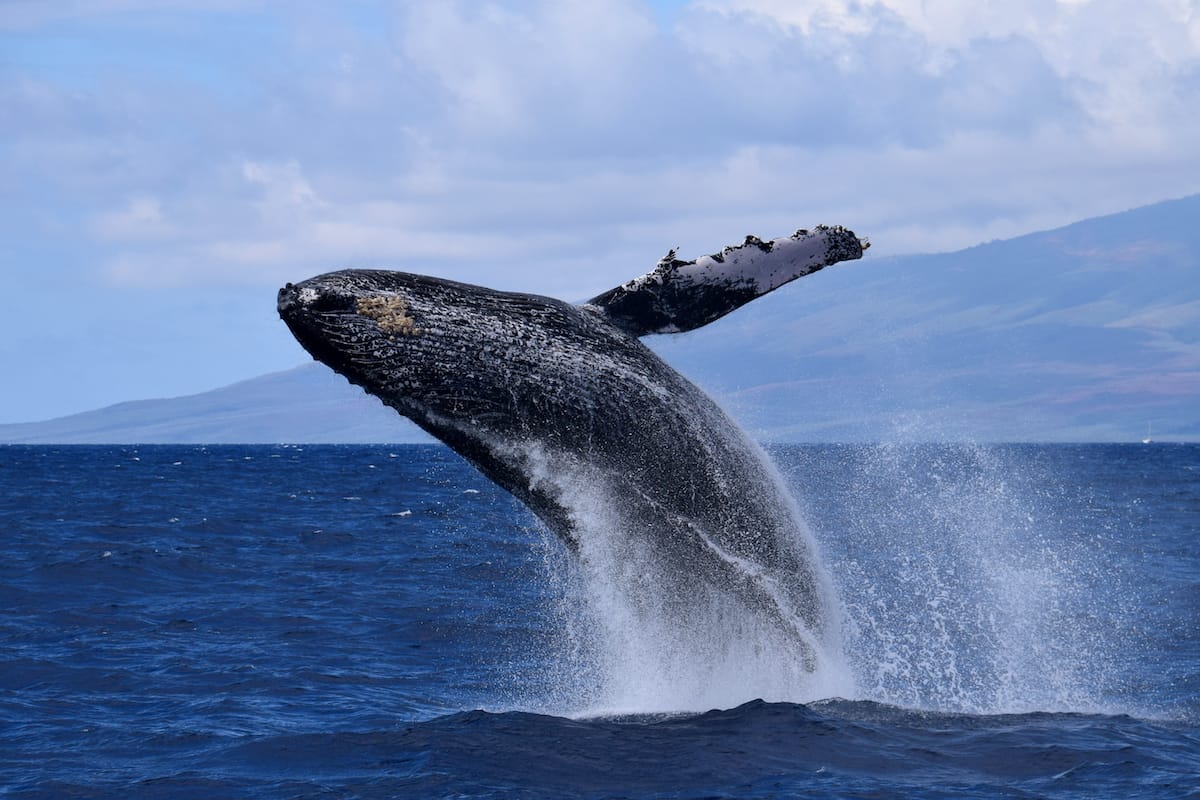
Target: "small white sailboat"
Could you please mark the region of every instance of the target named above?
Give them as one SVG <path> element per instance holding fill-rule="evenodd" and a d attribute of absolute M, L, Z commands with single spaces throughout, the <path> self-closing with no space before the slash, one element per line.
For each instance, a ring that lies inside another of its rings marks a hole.
<path fill-rule="evenodd" d="M 1146 436 L 1142 440 L 1142 444 L 1149 444 L 1153 442 L 1151 434 L 1151 423 L 1147 423 L 1147 429 Z"/>

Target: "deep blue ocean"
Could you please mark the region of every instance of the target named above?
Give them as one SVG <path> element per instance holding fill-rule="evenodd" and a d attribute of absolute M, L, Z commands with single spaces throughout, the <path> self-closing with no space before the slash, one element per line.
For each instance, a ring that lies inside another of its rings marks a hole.
<path fill-rule="evenodd" d="M 518 504 L 442 446 L 0 446 L 0 794 L 13 797 L 212 798 L 1175 798 L 1200 797 L 1200 444 L 1068 446 L 793 446 L 770 451 L 821 549 L 841 611 L 842 660 L 804 686 L 779 693 L 749 651 L 746 670 L 689 661 L 686 642 L 672 641 L 666 658 L 596 597 L 575 559 Z"/>

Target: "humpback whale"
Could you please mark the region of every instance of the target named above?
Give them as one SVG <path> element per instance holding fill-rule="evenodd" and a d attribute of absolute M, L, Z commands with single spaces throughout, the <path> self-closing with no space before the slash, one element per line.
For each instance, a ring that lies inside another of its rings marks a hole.
<path fill-rule="evenodd" d="M 860 258 L 867 243 L 845 228 L 822 226 L 770 241 L 749 237 L 740 245 L 686 262 L 672 251 L 649 272 L 577 305 L 546 297 L 501 291 L 405 272 L 346 269 L 284 286 L 278 294 L 278 312 L 300 344 L 313 356 L 435 436 L 527 506 L 574 551 L 588 557 L 588 527 L 579 497 L 604 497 L 606 522 L 637 542 L 636 555 L 657 561 L 651 576 L 673 604 L 685 607 L 696 592 L 717 591 L 750 608 L 793 642 L 810 668 L 832 623 L 813 544 L 766 456 L 711 399 L 647 348 L 638 337 L 693 330 L 786 283 L 840 261 Z"/>

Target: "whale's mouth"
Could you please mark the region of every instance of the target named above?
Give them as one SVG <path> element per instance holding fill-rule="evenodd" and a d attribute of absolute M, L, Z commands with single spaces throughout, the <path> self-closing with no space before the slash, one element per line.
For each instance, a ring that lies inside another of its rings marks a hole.
<path fill-rule="evenodd" d="M 358 307 L 360 298 L 354 292 L 327 285 L 314 286 L 311 280 L 297 284 L 288 283 L 278 292 L 277 307 L 279 315 L 295 338 L 313 358 L 350 377 L 350 372 L 367 365 L 369 349 L 364 347 L 362 324 L 366 316 Z"/>

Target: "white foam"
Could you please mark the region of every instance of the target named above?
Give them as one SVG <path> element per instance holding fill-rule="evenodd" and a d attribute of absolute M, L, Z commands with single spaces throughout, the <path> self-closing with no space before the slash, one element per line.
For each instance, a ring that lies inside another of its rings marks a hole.
<path fill-rule="evenodd" d="M 834 564 L 847 616 L 847 650 L 860 692 L 855 697 L 913 708 L 988 714 L 1040 711 L 1117 712 L 1104 698 L 1113 681 L 1119 638 L 1096 618 L 1113 614 L 1114 608 L 1095 609 L 1094 585 L 1121 579 L 1103 574 L 1106 567 L 1087 537 L 1047 536 L 1051 516 L 1038 509 L 1044 501 L 1028 486 L 1014 486 L 1021 476 L 993 450 L 961 444 L 934 458 L 910 448 L 881 448 L 864 464 L 861 484 L 886 497 L 863 498 L 863 502 L 887 502 L 887 516 L 864 509 L 855 529 L 840 533 L 876 543 L 873 564 L 850 559 Z"/>
<path fill-rule="evenodd" d="M 780 616 L 750 608 L 730 587 L 710 585 L 691 574 L 680 574 L 680 564 L 668 556 L 622 513 L 631 498 L 612 495 L 582 461 L 531 445 L 524 456 L 535 487 L 553 493 L 571 512 L 580 545 L 577 559 L 546 559 L 561 590 L 559 658 L 554 712 L 579 716 L 694 711 L 734 707 L 750 700 L 804 702 L 851 694 L 853 689 L 834 637 L 805 632 L 802 642 L 780 624 Z M 726 552 L 698 532 L 698 539 L 749 578 L 767 587 L 780 576 L 763 574 L 763 567 Z"/>

